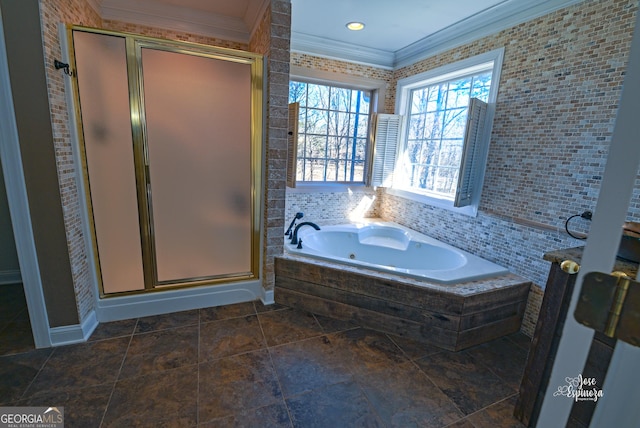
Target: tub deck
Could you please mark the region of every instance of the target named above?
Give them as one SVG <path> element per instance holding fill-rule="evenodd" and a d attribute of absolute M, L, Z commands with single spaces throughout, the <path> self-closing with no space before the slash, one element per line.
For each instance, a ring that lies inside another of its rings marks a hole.
<path fill-rule="evenodd" d="M 448 350 L 457 351 L 512 333 L 519 331 L 531 282 L 514 274 L 506 274 L 495 277 L 452 285 L 446 285 L 388 274 L 366 269 L 289 254 L 275 257 L 275 299 L 277 303 L 333 318 L 353 321 L 361 326 L 431 344 Z"/>

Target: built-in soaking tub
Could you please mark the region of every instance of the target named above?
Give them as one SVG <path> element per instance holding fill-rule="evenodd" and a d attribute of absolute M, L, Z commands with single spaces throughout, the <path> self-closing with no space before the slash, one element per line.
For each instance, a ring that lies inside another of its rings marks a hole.
<path fill-rule="evenodd" d="M 307 225 L 299 229 L 298 238 L 302 240 L 301 249 L 285 240 L 285 253 L 275 259 L 275 299 L 277 303 L 337 319 L 348 320 L 365 327 L 429 343 L 451 350 L 460 350 L 519 330 L 524 312 L 530 282 L 493 263 L 394 223 L 373 221 L 368 223 L 321 226 L 320 232 Z"/>
<path fill-rule="evenodd" d="M 303 243 L 298 246 L 289 244 L 285 239 L 286 250 L 291 253 L 305 255 L 373 269 L 446 284 L 454 284 L 508 273 L 508 269 L 469 253 L 436 240 L 430 237 L 392 223 L 375 222 L 360 224 L 347 224 L 322 227 L 320 231 L 309 227 L 304 227 L 299 230 L 298 237 Z"/>

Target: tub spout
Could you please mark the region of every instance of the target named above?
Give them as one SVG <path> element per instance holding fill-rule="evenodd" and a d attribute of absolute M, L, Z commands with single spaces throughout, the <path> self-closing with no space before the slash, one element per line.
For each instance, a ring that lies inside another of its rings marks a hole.
<path fill-rule="evenodd" d="M 298 230 L 303 226 L 307 225 L 311 226 L 316 230 L 320 230 L 320 227 L 314 223 L 310 222 L 302 222 L 297 225 L 292 233 L 291 244 L 296 245 L 298 244 Z"/>

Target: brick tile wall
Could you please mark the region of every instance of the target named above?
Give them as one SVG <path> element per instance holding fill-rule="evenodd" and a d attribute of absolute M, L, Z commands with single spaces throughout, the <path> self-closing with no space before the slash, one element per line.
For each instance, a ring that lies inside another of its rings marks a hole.
<path fill-rule="evenodd" d="M 142 25 L 106 19 L 102 21 L 101 28 L 114 31 L 125 32 L 152 37 L 196 43 L 240 50 L 247 50 L 248 46 L 244 43 L 209 37 L 196 34 L 158 28 Z"/>
<path fill-rule="evenodd" d="M 367 218 L 378 217 L 378 202 L 379 198 L 376 192 L 370 188 L 357 188 L 350 191 L 338 192 L 297 192 L 288 191 L 286 199 L 286 213 L 284 226 L 287 227 L 297 212 L 303 212 L 305 221 L 317 222 L 321 224 L 334 224 L 346 222 L 353 216 L 357 216 Z M 285 232 L 281 230 L 280 235 Z"/>
<path fill-rule="evenodd" d="M 549 266 L 542 258 L 542 254 L 550 250 L 585 244 L 567 236 L 563 230 L 564 220 L 571 215 L 594 209 L 615 121 L 638 2 L 630 0 L 599 0 L 580 3 L 430 58 L 397 71 L 393 81 L 500 47 L 506 48 L 493 128 L 488 165 L 478 218 L 465 217 L 444 210 L 423 206 L 383 193 L 381 204 L 381 216 L 395 220 L 508 267 L 513 271 L 535 281 L 522 330 L 532 335 Z M 629 212 L 630 219 L 639 217 L 639 191 L 636 187 Z M 529 227 L 527 223 L 545 225 L 549 227 Z"/>
<path fill-rule="evenodd" d="M 263 287 L 267 290 L 274 290 L 274 257 L 283 252 L 282 227 L 284 221 L 287 145 L 288 107 L 288 89 L 290 58 L 290 36 L 291 4 L 289 0 L 272 0 L 271 7 L 266 13 L 261 23 L 252 36 L 250 43 L 250 50 L 265 55 L 267 70 L 267 116 L 265 158 L 267 169 L 265 176 L 265 218 L 263 254 Z"/>
<path fill-rule="evenodd" d="M 317 70 L 367 78 L 372 80 L 391 81 L 393 75 L 393 71 L 370 66 L 343 61 L 316 57 L 310 55 L 297 52 L 291 52 L 291 65 Z M 393 112 L 394 107 L 386 102 L 384 110 L 380 113 Z"/>
<path fill-rule="evenodd" d="M 396 86 L 399 79 L 498 48 L 506 47 L 494 122 L 488 166 L 479 213 L 476 219 L 393 196 L 378 188 L 375 215 L 400 223 L 505 266 L 534 282 L 522 330 L 532 336 L 550 263 L 541 258 L 546 251 L 582 245 L 584 241 L 575 240 L 564 233 L 564 220 L 571 215 L 594 209 L 610 143 L 638 4 L 633 0 L 591 0 L 555 12 L 426 59 L 390 73 L 357 65 L 292 53 L 292 65 L 373 75 L 390 83 L 386 101 L 386 111 L 394 111 Z M 344 196 L 337 194 L 321 194 L 322 205 L 315 203 L 319 196 L 289 192 L 287 196 L 287 218 L 292 218 L 296 206 L 319 218 L 334 216 L 345 203 Z M 640 218 L 640 176 L 629 207 L 629 219 Z M 585 231 L 588 224 L 579 221 L 571 225 Z"/>
<path fill-rule="evenodd" d="M 95 298 L 92 284 L 90 267 L 84 241 L 84 233 L 82 227 L 81 202 L 76 180 L 79 175 L 79 168 L 74 157 L 69 127 L 69 120 L 64 83 L 65 74 L 51 66 L 46 68 L 48 89 L 60 191 L 63 202 L 63 213 L 75 292 L 79 318 L 82 322 L 94 307 Z M 43 33 L 45 64 L 53 64 L 54 59 L 62 58 L 58 28 L 58 23 L 71 23 L 87 26 L 100 26 L 100 18 L 85 0 L 49 0 L 40 2 L 40 11 Z"/>

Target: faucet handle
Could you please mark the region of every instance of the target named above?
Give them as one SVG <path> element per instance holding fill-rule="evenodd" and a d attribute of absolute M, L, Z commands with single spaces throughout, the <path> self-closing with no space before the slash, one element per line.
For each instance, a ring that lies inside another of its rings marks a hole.
<path fill-rule="evenodd" d="M 302 249 L 303 248 L 302 245 L 302 239 L 298 239 L 298 244 L 296 248 L 298 249 Z"/>

